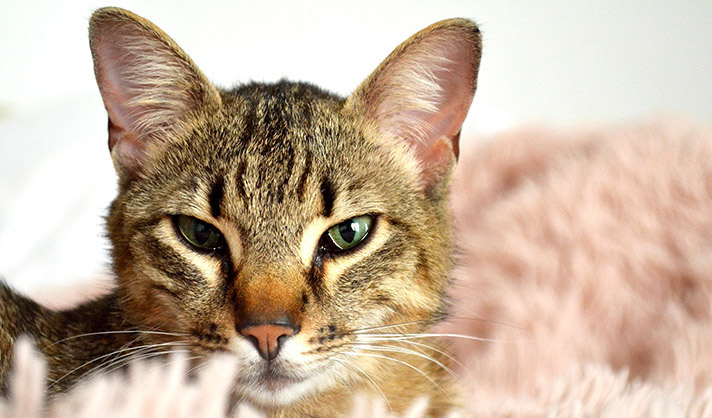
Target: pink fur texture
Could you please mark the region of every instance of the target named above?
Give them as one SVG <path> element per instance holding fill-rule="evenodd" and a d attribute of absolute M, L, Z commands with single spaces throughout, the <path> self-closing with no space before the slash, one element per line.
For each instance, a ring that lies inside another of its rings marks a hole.
<path fill-rule="evenodd" d="M 544 129 L 525 129 L 497 136 L 472 149 L 463 149 L 453 192 L 459 262 L 451 292 L 455 317 L 437 328 L 439 333 L 477 336 L 481 341 L 451 337 L 444 341 L 460 363 L 459 371 L 466 394 L 461 416 L 496 417 L 712 417 L 712 133 L 676 120 L 666 120 L 613 129 L 594 129 L 566 134 Z M 234 368 L 222 358 L 205 367 L 195 381 L 183 382 L 184 364 L 178 359 L 166 368 L 148 364 L 134 364 L 127 382 L 116 376 L 99 376 L 62 399 L 52 401 L 43 416 L 43 364 L 25 343 L 18 348 L 11 399 L 0 403 L 0 417 L 197 417 L 221 417 L 227 401 L 226 393 Z M 374 418 L 390 416 L 381 402 L 360 400 L 350 418 Z M 416 401 L 407 417 L 419 418 L 424 404 Z M 259 413 L 242 407 L 237 415 L 242 418 L 259 417 Z"/>
<path fill-rule="evenodd" d="M 560 410 L 563 399 L 578 406 L 581 416 L 602 416 L 604 411 L 620 411 L 612 416 L 670 416 L 667 408 L 684 412 L 680 416 L 699 416 L 693 410 L 712 414 L 712 209 L 712 135 L 683 122 L 668 120 L 615 129 L 585 131 L 569 136 L 546 130 L 523 130 L 496 138 L 463 157 L 453 193 L 460 261 L 452 291 L 456 317 L 441 330 L 481 337 L 482 343 L 456 339 L 450 345 L 462 363 L 472 411 L 483 416 L 547 416 Z M 563 416 L 578 415 L 570 408 Z"/>

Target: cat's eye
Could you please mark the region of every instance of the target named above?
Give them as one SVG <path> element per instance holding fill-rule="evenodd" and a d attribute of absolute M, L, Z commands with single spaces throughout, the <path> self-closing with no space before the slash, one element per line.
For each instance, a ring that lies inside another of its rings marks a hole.
<path fill-rule="evenodd" d="M 332 251 L 343 251 L 351 249 L 355 247 L 363 241 L 367 236 L 371 228 L 373 221 L 372 216 L 368 215 L 361 216 L 349 219 L 334 226 L 329 229 L 326 234 Z"/>
<path fill-rule="evenodd" d="M 213 226 L 196 218 L 185 215 L 179 215 L 174 218 L 175 225 L 182 236 L 192 247 L 199 250 L 212 252 L 221 249 L 224 241 L 221 233 Z"/>

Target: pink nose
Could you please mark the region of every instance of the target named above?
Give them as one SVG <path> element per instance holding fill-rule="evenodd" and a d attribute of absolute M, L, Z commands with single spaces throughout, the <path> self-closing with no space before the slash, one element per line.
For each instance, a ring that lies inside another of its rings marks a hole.
<path fill-rule="evenodd" d="M 259 324 L 240 329 L 240 334 L 250 339 L 258 351 L 261 357 L 268 361 L 274 359 L 278 354 L 281 347 L 286 339 L 293 335 L 296 331 L 294 328 L 276 324 Z"/>

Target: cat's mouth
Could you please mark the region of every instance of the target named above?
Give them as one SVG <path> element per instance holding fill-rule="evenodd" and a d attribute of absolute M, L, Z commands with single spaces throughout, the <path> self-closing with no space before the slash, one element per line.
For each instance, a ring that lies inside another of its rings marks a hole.
<path fill-rule="evenodd" d="M 253 368 L 238 376 L 237 385 L 238 392 L 255 404 L 265 407 L 284 406 L 318 390 L 324 383 L 319 373 L 310 373 L 300 370 L 291 370 L 287 367 L 279 363 L 268 363 Z"/>
<path fill-rule="evenodd" d="M 251 384 L 261 387 L 268 391 L 277 392 L 286 388 L 304 381 L 304 377 L 297 377 L 285 372 L 282 367 L 276 367 L 270 364 L 267 364 L 262 371 L 258 373 L 258 375 L 249 380 Z"/>
<path fill-rule="evenodd" d="M 247 383 L 247 382 L 238 385 L 238 390 L 245 399 L 258 406 L 265 407 L 277 407 L 287 405 L 311 393 L 315 385 L 303 379 L 295 379 L 285 376 L 271 376 Z"/>

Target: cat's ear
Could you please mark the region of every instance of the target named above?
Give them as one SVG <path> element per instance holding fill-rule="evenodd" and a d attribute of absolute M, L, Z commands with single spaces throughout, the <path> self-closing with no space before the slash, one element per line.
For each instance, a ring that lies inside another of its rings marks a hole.
<path fill-rule="evenodd" d="M 104 8 L 96 11 L 91 17 L 89 31 L 90 45 L 93 58 L 96 78 L 109 119 L 109 145 L 115 165 L 121 174 L 132 176 L 144 165 L 156 148 L 184 130 L 199 112 L 215 108 L 220 105 L 221 99 L 217 91 L 187 55 L 163 31 L 147 20 L 128 11 L 117 8 Z"/>
<path fill-rule="evenodd" d="M 477 25 L 467 19 L 449 19 L 434 24 L 417 33 L 396 48 L 374 72 L 367 78 L 347 100 L 346 107 L 362 113 L 374 122 L 383 135 L 408 143 L 420 163 L 421 179 L 425 190 L 432 188 L 451 172 L 458 155 L 458 143 L 461 127 L 469 108 L 476 89 L 481 53 L 481 37 Z"/>

